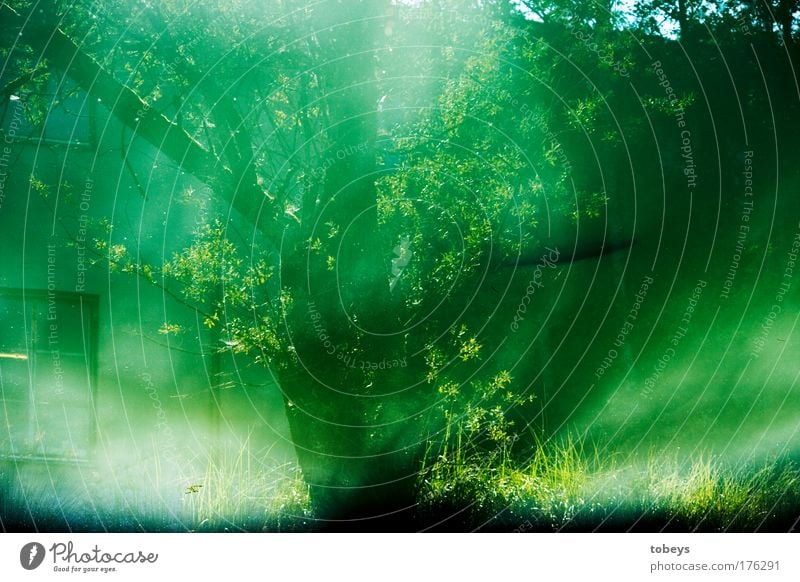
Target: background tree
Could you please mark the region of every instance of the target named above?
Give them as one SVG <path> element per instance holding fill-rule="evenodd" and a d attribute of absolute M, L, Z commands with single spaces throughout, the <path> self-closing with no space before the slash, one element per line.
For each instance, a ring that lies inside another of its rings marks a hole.
<path fill-rule="evenodd" d="M 740 14 L 740 18 L 753 22 L 754 28 L 762 30 L 771 35 L 777 30 L 778 35 L 785 46 L 793 45 L 797 19 L 800 14 L 800 3 L 795 0 L 749 0 L 742 2 L 733 2 L 731 8 Z"/>

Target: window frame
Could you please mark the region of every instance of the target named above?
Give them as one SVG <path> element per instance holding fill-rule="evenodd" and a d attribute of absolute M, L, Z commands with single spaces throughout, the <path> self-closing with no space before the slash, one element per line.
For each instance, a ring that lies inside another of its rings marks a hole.
<path fill-rule="evenodd" d="M 60 350 L 59 355 L 74 356 L 84 356 L 88 366 L 89 391 L 86 403 L 88 418 L 88 437 L 85 443 L 85 456 L 67 456 L 49 453 L 46 449 L 36 453 L 15 453 L 13 449 L 5 450 L 0 449 L 0 461 L 25 462 L 30 461 L 37 462 L 76 464 L 86 464 L 90 462 L 97 443 L 98 431 L 98 422 L 96 411 L 99 337 L 99 310 L 100 298 L 97 294 L 51 289 L 29 289 L 0 287 L 0 299 L 21 300 L 27 322 L 29 316 L 31 303 L 44 306 L 46 311 L 49 299 L 55 298 L 56 304 L 68 302 L 74 306 L 80 306 L 82 319 L 86 320 L 88 340 L 80 353 L 76 352 Z M 26 348 L 27 354 L 26 360 L 34 359 L 33 367 L 38 356 L 50 357 L 52 352 L 48 345 L 45 332 L 41 341 L 35 336 L 25 338 L 31 342 Z M 36 396 L 34 381 L 35 370 L 29 366 L 28 403 L 31 403 Z M 3 417 L 7 414 L 6 399 L 1 399 Z M 30 419 L 25 419 L 26 426 L 30 424 Z M 13 357 L 10 353 L 5 357 Z"/>

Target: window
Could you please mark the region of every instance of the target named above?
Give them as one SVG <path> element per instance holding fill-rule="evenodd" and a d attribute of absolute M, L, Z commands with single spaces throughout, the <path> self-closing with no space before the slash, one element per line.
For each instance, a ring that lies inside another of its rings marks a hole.
<path fill-rule="evenodd" d="M 53 291 L 0 290 L 0 456 L 20 458 L 77 461 L 88 459 L 95 432 L 94 400 L 96 379 L 97 325 L 97 296 Z"/>

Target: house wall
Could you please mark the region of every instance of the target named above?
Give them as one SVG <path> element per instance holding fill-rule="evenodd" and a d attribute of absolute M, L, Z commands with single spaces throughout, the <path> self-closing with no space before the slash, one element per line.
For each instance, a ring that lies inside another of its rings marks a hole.
<path fill-rule="evenodd" d="M 181 171 L 110 116 L 102 104 L 89 103 L 83 93 L 71 100 L 73 116 L 55 110 L 47 121 L 48 134 L 70 135 L 69 128 L 78 128 L 90 143 L 62 143 L 68 140 L 39 141 L 24 135 L 33 132 L 21 115 L 25 97 L 7 104 L 0 141 L 2 196 L 0 200 L 0 289 L 28 290 L 29 304 L 35 292 L 56 291 L 97 297 L 96 371 L 92 402 L 86 399 L 97 428 L 83 455 L 73 461 L 25 459 L 5 452 L 0 466 L 5 512 L 18 510 L 27 498 L 46 506 L 80 504 L 89 512 L 103 511 L 90 503 L 112 506 L 143 503 L 156 492 L 160 501 L 173 508 L 186 504 L 184 489 L 205 480 L 211 465 L 220 466 L 243 451 L 254 469 L 270 470 L 294 460 L 280 391 L 268 370 L 218 351 L 220 339 L 202 324 L 202 317 L 180 298 L 134 274 L 110 271 L 97 241 L 107 246 L 123 245 L 142 262 L 158 266 L 191 241 L 195 227 L 227 209 L 216 203 L 209 189 Z M 250 236 L 246 221 L 234 214 L 225 221 L 235 230 L 230 236 Z M 54 330 L 63 342 L 51 344 L 62 350 L 70 329 Z M 165 322 L 173 326 L 174 333 L 162 333 Z M 44 431 L 64 428 L 42 427 Z"/>

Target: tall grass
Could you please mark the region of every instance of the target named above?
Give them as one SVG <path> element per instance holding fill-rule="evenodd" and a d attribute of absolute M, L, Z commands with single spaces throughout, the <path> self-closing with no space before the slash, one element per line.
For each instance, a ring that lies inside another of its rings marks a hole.
<path fill-rule="evenodd" d="M 16 468 L 12 465 L 0 466 L 0 529 L 10 531 L 288 531 L 309 529 L 310 515 L 308 491 L 297 464 L 272 461 L 269 451 L 252 451 L 247 440 L 237 449 L 209 455 L 199 469 L 190 469 L 199 459 L 185 459 L 188 469 L 180 471 L 168 466 L 157 454 L 149 459 L 124 466 L 119 461 L 95 466 L 55 466 L 38 463 Z"/>
<path fill-rule="evenodd" d="M 449 529 L 556 530 L 786 531 L 795 526 L 800 510 L 800 471 L 793 463 L 779 459 L 759 466 L 729 466 L 709 456 L 692 460 L 654 455 L 638 464 L 624 464 L 572 437 L 535 443 L 527 459 L 511 453 L 517 442 L 511 438 L 488 439 L 454 425 L 450 440 L 420 472 L 419 519 L 408 527 L 416 529 L 443 521 Z M 5 530 L 80 531 L 305 531 L 315 529 L 308 489 L 296 464 L 269 461 L 269 452 L 252 451 L 247 441 L 240 448 L 211 455 L 188 477 L 169 472 L 156 458 L 151 466 L 133 465 L 129 474 L 117 466 L 115 475 L 102 475 L 98 468 L 83 468 L 77 477 L 41 466 L 29 471 L 0 472 L 0 523 Z"/>
<path fill-rule="evenodd" d="M 297 528 L 306 519 L 310 518 L 310 505 L 309 492 L 299 468 L 290 462 L 269 467 L 260 463 L 253 465 L 254 458 L 243 448 L 238 451 L 223 454 L 218 458 L 210 458 L 202 479 L 187 486 L 184 496 L 190 515 L 190 521 L 197 530 L 224 531 L 280 531 Z"/>
<path fill-rule="evenodd" d="M 694 531 L 753 531 L 790 528 L 800 512 L 800 471 L 792 462 L 777 460 L 755 467 L 731 468 L 710 457 L 690 461 L 654 455 L 641 465 L 618 466 L 614 458 L 586 450 L 580 441 L 568 437 L 561 440 L 538 444 L 526 461 L 514 461 L 509 454 L 449 451 L 447 456 L 442 455 L 422 474 L 420 498 L 424 511 L 436 514 L 458 510 L 463 525 L 504 529 L 566 530 L 627 529 Z"/>

